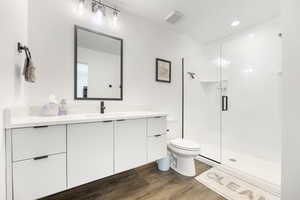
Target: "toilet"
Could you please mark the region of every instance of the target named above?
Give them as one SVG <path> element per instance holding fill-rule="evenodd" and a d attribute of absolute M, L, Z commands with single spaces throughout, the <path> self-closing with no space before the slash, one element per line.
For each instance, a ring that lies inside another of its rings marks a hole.
<path fill-rule="evenodd" d="M 195 161 L 194 160 L 200 153 L 200 145 L 196 143 L 195 142 L 179 138 L 181 139 L 176 139 L 168 141 L 168 154 L 170 158 L 170 165 L 172 169 L 181 174 L 185 176 L 192 177 L 196 175 Z"/>

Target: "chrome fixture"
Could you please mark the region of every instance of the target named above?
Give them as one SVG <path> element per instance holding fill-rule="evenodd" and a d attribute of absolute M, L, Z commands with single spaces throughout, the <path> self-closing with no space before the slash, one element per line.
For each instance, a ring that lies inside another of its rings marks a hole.
<path fill-rule="evenodd" d="M 190 75 L 192 79 L 195 79 L 196 77 L 196 73 L 191 72 L 188 72 L 187 71 L 188 75 Z"/>
<path fill-rule="evenodd" d="M 92 1 L 92 8 L 91 8 L 93 13 L 101 12 L 102 14 L 102 16 L 106 16 L 106 7 L 102 5 L 104 4 L 101 3 L 101 1 Z"/>
<path fill-rule="evenodd" d="M 84 13 L 85 9 L 86 2 L 88 2 L 87 5 L 88 9 L 90 6 L 91 11 L 95 14 L 96 18 L 100 21 L 102 20 L 102 18 L 106 16 L 106 10 L 108 9 L 112 11 L 112 13 L 111 11 L 113 17 L 112 20 L 112 26 L 115 27 L 117 26 L 118 18 L 120 14 L 120 10 L 118 9 L 114 6 L 109 5 L 105 3 L 104 4 L 102 0 L 79 0 L 78 11 L 79 15 L 81 15 Z"/>
<path fill-rule="evenodd" d="M 115 10 L 113 12 L 113 17 L 112 24 L 113 28 L 116 28 L 118 25 L 119 12 Z"/>
<path fill-rule="evenodd" d="M 84 11 L 85 4 L 85 0 L 79 0 L 79 4 L 77 10 L 77 12 L 80 14 L 78 15 L 83 15 Z"/>
<path fill-rule="evenodd" d="M 184 16 L 184 14 L 179 11 L 175 11 L 177 10 L 173 11 L 165 18 L 165 22 L 166 21 L 171 24 L 175 24 L 181 20 Z"/>

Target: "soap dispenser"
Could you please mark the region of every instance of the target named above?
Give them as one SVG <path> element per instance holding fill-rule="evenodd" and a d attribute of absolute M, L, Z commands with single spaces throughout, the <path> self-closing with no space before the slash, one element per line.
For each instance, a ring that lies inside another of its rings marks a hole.
<path fill-rule="evenodd" d="M 58 114 L 59 116 L 63 115 L 67 115 L 68 113 L 67 103 L 66 99 L 62 99 L 60 102 L 59 106 L 59 110 Z"/>

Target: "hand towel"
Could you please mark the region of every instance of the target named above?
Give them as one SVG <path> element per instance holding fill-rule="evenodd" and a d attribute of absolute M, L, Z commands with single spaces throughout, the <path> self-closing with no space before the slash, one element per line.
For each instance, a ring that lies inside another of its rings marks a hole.
<path fill-rule="evenodd" d="M 35 68 L 31 57 L 31 54 L 28 48 L 26 46 L 25 50 L 26 56 L 23 72 L 23 74 L 24 76 L 26 81 L 29 82 L 34 83 L 36 80 L 35 72 Z"/>

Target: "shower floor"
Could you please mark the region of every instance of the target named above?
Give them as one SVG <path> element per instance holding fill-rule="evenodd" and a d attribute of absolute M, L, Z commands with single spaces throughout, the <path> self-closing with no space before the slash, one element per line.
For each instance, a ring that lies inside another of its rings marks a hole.
<path fill-rule="evenodd" d="M 222 164 L 231 168 L 233 168 L 245 173 L 263 180 L 275 185 L 279 187 L 281 184 L 281 163 L 277 162 L 279 163 L 269 161 L 246 154 L 238 152 L 235 152 L 227 150 L 228 151 L 223 151 L 222 160 Z"/>

